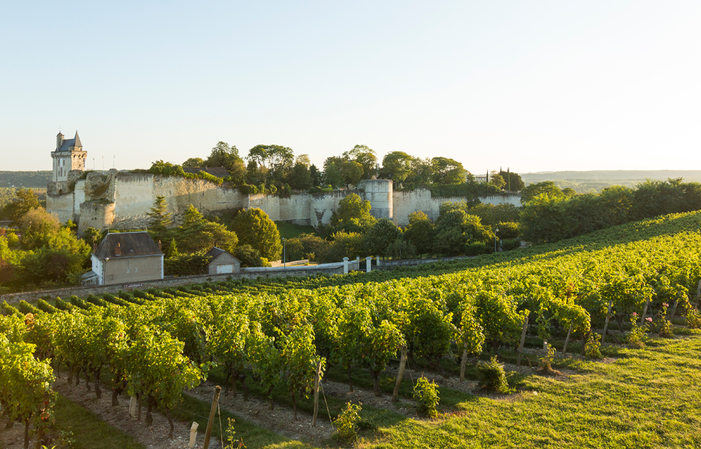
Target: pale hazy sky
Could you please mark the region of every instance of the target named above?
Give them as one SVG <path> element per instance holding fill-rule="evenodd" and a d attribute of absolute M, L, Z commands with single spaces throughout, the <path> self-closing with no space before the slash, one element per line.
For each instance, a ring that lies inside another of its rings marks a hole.
<path fill-rule="evenodd" d="M 77 128 L 89 158 L 88 167 L 111 167 L 115 156 L 116 168 L 147 168 L 157 159 L 180 163 L 193 156 L 206 157 L 219 139 L 237 146 L 243 157 L 255 144 L 280 144 L 309 155 L 314 163 L 365 143 L 380 155 L 399 150 L 420 157 L 446 156 L 459 160 L 474 174 L 509 166 L 515 172 L 603 169 L 701 169 L 701 1 L 405 1 L 351 1 L 159 2 L 138 1 L 102 2 L 0 2 L 0 170 L 49 170 L 58 127 L 70 138 Z"/>

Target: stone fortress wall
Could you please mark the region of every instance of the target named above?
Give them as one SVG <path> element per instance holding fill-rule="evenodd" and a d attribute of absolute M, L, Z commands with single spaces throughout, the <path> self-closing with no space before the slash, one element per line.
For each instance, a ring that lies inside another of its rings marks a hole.
<path fill-rule="evenodd" d="M 122 172 L 113 170 L 98 172 L 89 172 L 85 178 L 75 180 L 72 191 L 61 193 L 50 183 L 47 198 L 47 210 L 58 215 L 62 223 L 71 220 L 79 224 L 79 233 L 90 227 L 101 229 L 125 229 L 146 228 L 148 221 L 147 214 L 153 206 L 157 196 L 165 197 L 170 212 L 179 217 L 191 204 L 203 213 L 213 213 L 234 209 L 257 207 L 266 212 L 272 220 L 315 226 L 329 223 L 333 212 L 344 197 L 352 192 L 371 202 L 373 215 L 378 218 L 389 218 L 402 227 L 408 224 L 408 214 L 418 210 L 424 211 L 433 221 L 437 219 L 440 204 L 447 201 L 461 201 L 465 198 L 433 198 L 430 191 L 423 189 L 407 192 L 402 191 L 394 192 L 391 180 L 366 180 L 361 182 L 356 190 L 313 194 L 305 193 L 294 193 L 288 198 L 259 194 L 244 195 L 236 189 L 220 186 L 204 180 L 161 176 L 149 174 Z M 520 194 L 479 198 L 483 203 L 520 205 Z"/>

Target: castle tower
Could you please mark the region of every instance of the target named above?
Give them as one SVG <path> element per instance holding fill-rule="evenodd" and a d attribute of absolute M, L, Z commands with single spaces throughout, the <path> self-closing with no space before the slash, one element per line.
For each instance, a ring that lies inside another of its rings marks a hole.
<path fill-rule="evenodd" d="M 56 148 L 51 154 L 53 161 L 53 167 L 52 182 L 68 182 L 68 175 L 70 171 L 84 171 L 87 152 L 83 151 L 81 142 L 77 130 L 74 139 L 64 139 L 64 135 L 59 132 L 56 137 Z"/>

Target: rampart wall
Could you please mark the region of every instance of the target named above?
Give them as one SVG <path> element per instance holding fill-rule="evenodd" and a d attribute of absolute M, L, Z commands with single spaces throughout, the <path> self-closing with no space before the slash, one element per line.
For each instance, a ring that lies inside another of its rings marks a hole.
<path fill-rule="evenodd" d="M 357 190 L 314 194 L 304 193 L 293 194 L 287 198 L 271 195 L 256 194 L 244 195 L 236 189 L 218 186 L 206 180 L 159 176 L 110 170 L 102 172 L 89 172 L 85 178 L 76 181 L 72 192 L 65 194 L 47 194 L 47 210 L 57 214 L 62 223 L 71 219 L 79 224 L 79 233 L 90 227 L 101 229 L 126 229 L 145 228 L 148 223 L 148 213 L 159 195 L 166 199 L 168 210 L 177 220 L 191 204 L 203 213 L 214 213 L 227 210 L 255 207 L 262 209 L 275 221 L 285 221 L 299 224 L 316 226 L 329 223 L 333 212 L 337 209 L 341 200 L 350 193 L 356 193 L 372 204 L 371 213 L 378 218 L 389 218 L 402 227 L 408 224 L 408 214 L 418 210 L 424 211 L 432 220 L 437 219 L 440 204 L 447 201 L 462 201 L 463 197 L 433 198 L 429 190 L 421 189 L 406 192 L 392 190 L 392 182 L 387 180 L 369 180 L 361 182 Z M 479 198 L 483 203 L 520 205 L 520 194 Z"/>

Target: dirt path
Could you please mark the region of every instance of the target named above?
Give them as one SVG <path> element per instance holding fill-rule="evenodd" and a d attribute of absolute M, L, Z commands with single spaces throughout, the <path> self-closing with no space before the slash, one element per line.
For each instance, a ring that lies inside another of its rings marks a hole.
<path fill-rule="evenodd" d="M 174 419 L 174 438 L 169 440 L 168 436 L 170 427 L 167 418 L 158 412 L 153 413 L 153 424 L 150 429 L 143 423 L 146 413 L 146 406 L 142 407 L 142 423 L 129 415 L 129 398 L 122 395 L 119 399 L 119 406 L 111 407 L 111 390 L 103 387 L 102 398 L 96 399 L 94 391 L 87 392 L 83 379 L 80 386 L 69 385 L 64 378 L 56 381 L 53 386 L 56 391 L 99 416 L 101 419 L 125 433 L 131 435 L 148 449 L 183 449 L 188 447 L 191 423 L 184 423 Z M 197 443 L 197 447 L 202 447 L 207 418 L 196 419 L 199 424 Z M 221 448 L 219 441 L 213 438 L 210 444 L 210 448 Z M 80 438 L 76 434 L 74 438 Z"/>

